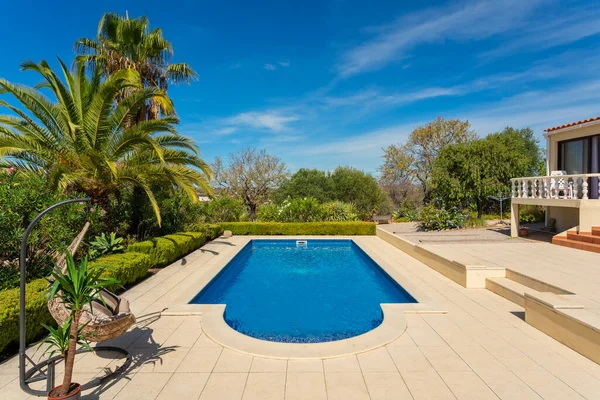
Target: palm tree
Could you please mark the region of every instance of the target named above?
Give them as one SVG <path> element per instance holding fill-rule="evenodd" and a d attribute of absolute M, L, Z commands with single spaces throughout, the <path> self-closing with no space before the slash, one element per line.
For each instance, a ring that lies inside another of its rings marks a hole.
<path fill-rule="evenodd" d="M 148 100 L 158 104 L 169 113 L 173 111 L 172 104 L 163 91 L 155 87 L 141 88 L 139 74 L 131 69 L 119 70 L 102 80 L 102 70 L 95 69 L 87 76 L 84 62 L 76 62 L 71 72 L 59 58 L 64 83 L 44 60 L 39 63 L 29 61 L 22 64 L 22 69 L 36 71 L 44 80 L 35 88 L 19 85 L 0 79 L 0 94 L 10 94 L 20 104 L 20 108 L 0 99 L 0 106 L 11 111 L 13 115 L 0 115 L 0 168 L 12 167 L 44 173 L 52 187 L 65 191 L 75 190 L 84 192 L 103 205 L 108 204 L 108 196 L 126 188 L 140 189 L 149 199 L 160 225 L 160 211 L 151 188 L 152 184 L 166 185 L 183 190 L 193 201 L 197 201 L 196 188 L 210 192 L 209 181 L 212 175 L 210 168 L 199 156 L 197 147 L 191 140 L 178 134 L 176 130 L 177 119 L 173 114 L 151 120 L 134 123 L 139 111 Z M 40 90 L 49 89 L 56 101 L 49 100 Z M 126 95 L 117 105 L 116 98 L 125 91 Z"/>
<path fill-rule="evenodd" d="M 160 88 L 166 93 L 169 83 L 188 83 L 197 79 L 197 75 L 187 63 L 169 63 L 173 53 L 172 45 L 162 35 L 162 31 L 159 27 L 150 31 L 148 18 L 144 17 L 132 19 L 113 13 L 105 13 L 100 21 L 96 38 L 92 39 L 84 38 L 78 39 L 75 45 L 75 50 L 82 54 L 77 58 L 102 69 L 107 76 L 123 69 L 133 69 L 139 73 L 142 87 L 146 88 L 151 87 Z M 168 112 L 158 102 L 150 101 L 147 106 L 141 108 L 138 120 L 152 120 L 158 118 L 160 112 Z"/>

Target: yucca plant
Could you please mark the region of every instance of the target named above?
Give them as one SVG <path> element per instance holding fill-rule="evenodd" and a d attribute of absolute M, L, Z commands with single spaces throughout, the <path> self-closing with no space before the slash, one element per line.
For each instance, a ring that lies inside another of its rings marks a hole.
<path fill-rule="evenodd" d="M 101 256 L 106 255 L 122 252 L 124 249 L 123 243 L 124 239 L 116 236 L 116 233 L 112 232 L 107 236 L 104 232 L 100 235 L 95 237 L 90 243 L 90 247 L 89 254 L 90 259 L 94 259 Z"/>
<path fill-rule="evenodd" d="M 89 266 L 86 257 L 77 265 L 71 254 L 66 253 L 66 265 L 64 271 L 56 266 L 48 280 L 50 284 L 47 292 L 48 300 L 51 301 L 55 298 L 62 302 L 70 312 L 70 318 L 63 326 L 55 330 L 50 330 L 50 337 L 45 341 L 64 357 L 65 368 L 63 384 L 50 392 L 59 397 L 68 395 L 72 390 L 72 377 L 77 345 L 85 341 L 85 336 L 79 337 L 84 326 L 80 326 L 80 318 L 86 308 L 91 311 L 92 307 L 91 303 L 97 299 L 102 300 L 101 291 L 109 285 L 118 285 L 119 281 L 113 278 L 106 278 L 101 276 L 104 268 L 97 266 Z"/>

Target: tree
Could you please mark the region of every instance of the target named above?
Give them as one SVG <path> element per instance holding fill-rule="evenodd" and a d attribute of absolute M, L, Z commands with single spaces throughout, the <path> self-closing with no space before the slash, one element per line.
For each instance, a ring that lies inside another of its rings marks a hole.
<path fill-rule="evenodd" d="M 293 174 L 290 179 L 283 183 L 281 187 L 276 192 L 274 196 L 275 200 L 280 202 L 288 198 L 302 198 L 311 197 L 316 199 L 321 203 L 332 200 L 333 192 L 333 183 L 329 176 L 326 172 L 315 169 L 308 169 L 302 168 Z"/>
<path fill-rule="evenodd" d="M 510 178 L 535 175 L 539 167 L 541 154 L 532 130 L 528 128 L 519 130 L 507 127 L 504 131 L 489 135 L 485 138 L 469 142 L 447 146 L 441 150 L 436 160 L 433 171 L 433 182 L 435 186 L 435 194 L 446 204 L 464 206 L 472 204 L 476 207 L 478 218 L 481 218 L 485 206 L 490 195 L 495 195 L 500 192 L 508 193 L 510 189 Z"/>
<path fill-rule="evenodd" d="M 331 179 L 333 183 L 333 198 L 336 200 L 353 204 L 356 206 L 359 218 L 364 220 L 369 219 L 374 215 L 378 213 L 383 214 L 391 212 L 392 205 L 388 196 L 383 191 L 373 176 L 362 171 L 349 167 L 338 167 L 331 175 Z"/>
<path fill-rule="evenodd" d="M 45 174 L 50 186 L 65 192 L 76 191 L 84 192 L 107 209 L 109 195 L 117 193 L 124 188 L 138 188 L 147 195 L 160 225 L 160 211 L 151 187 L 153 183 L 184 190 L 193 201 L 197 201 L 197 187 L 210 190 L 208 180 L 212 175 L 210 168 L 198 155 L 194 142 L 178 134 L 176 130 L 177 118 L 171 115 L 154 120 L 134 123 L 137 114 L 147 101 L 159 103 L 171 111 L 171 105 L 163 91 L 155 87 L 141 88 L 139 74 L 132 69 L 120 70 L 103 80 L 99 69 L 92 70 L 89 78 L 81 61 L 76 63 L 72 73 L 59 58 L 64 83 L 44 60 L 38 64 L 29 61 L 22 64 L 22 69 L 36 72 L 44 79 L 41 88 L 49 89 L 56 101 L 46 98 L 38 89 L 11 83 L 0 78 L 0 93 L 11 94 L 20 105 L 21 109 L 1 100 L 0 105 L 16 115 L 0 115 L 0 167 L 13 167 Z M 129 93 L 115 106 L 116 97 L 123 92 Z"/>
<path fill-rule="evenodd" d="M 391 145 L 384 149 L 383 163 L 378 169 L 380 173 L 379 183 L 393 201 L 394 205 L 398 205 L 405 201 L 415 200 L 415 196 L 416 188 L 414 182 L 415 181 L 412 171 L 413 158 L 407 153 L 403 147 Z"/>
<path fill-rule="evenodd" d="M 229 195 L 242 201 L 248 209 L 249 218 L 254 221 L 258 206 L 268 201 L 270 193 L 279 187 L 289 176 L 286 164 L 276 157 L 269 154 L 264 150 L 258 150 L 254 148 L 247 148 L 236 154 L 230 152 L 227 167 L 218 156 L 213 164 L 214 176 L 214 185 Z"/>
<path fill-rule="evenodd" d="M 405 152 L 412 160 L 411 167 L 413 175 L 420 183 L 426 201 L 430 198 L 432 188 L 431 182 L 433 166 L 439 153 L 444 147 L 448 145 L 468 142 L 473 140 L 477 137 L 474 131 L 472 131 L 468 121 L 452 120 L 446 120 L 439 116 L 437 119 L 422 126 L 415 128 L 409 137 L 408 141 L 403 147 Z"/>
<path fill-rule="evenodd" d="M 138 72 L 142 88 L 160 88 L 166 93 L 169 83 L 188 83 L 197 79 L 197 75 L 187 63 L 169 63 L 173 53 L 172 45 L 162 35 L 162 30 L 158 28 L 150 30 L 149 20 L 145 17 L 130 19 L 114 13 L 105 13 L 99 22 L 97 35 L 94 39 L 82 38 L 77 40 L 75 48 L 81 54 L 78 58 L 89 65 L 101 68 L 107 76 L 124 69 L 132 69 Z M 148 104 L 140 108 L 137 120 L 153 120 L 158 118 L 160 111 L 165 112 L 169 111 L 161 103 L 149 99 Z"/>

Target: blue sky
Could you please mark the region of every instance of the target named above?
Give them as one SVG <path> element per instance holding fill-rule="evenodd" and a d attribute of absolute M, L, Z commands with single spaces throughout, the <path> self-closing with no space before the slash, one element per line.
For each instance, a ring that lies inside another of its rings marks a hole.
<path fill-rule="evenodd" d="M 19 63 L 25 59 L 53 61 L 57 55 L 69 61 L 74 57 L 73 44 L 78 37 L 93 37 L 101 14 L 108 11 L 148 16 L 153 27 L 160 26 L 175 48 L 174 61 L 186 61 L 196 69 L 201 79 L 190 86 L 182 85 L 168 89 L 182 122 L 179 131 L 197 140 L 207 161 L 247 146 L 263 148 L 285 160 L 292 170 L 304 167 L 332 169 L 339 165 L 350 165 L 375 173 L 384 146 L 403 142 L 414 127 L 438 117 L 468 119 L 480 136 L 506 127 L 532 127 L 542 139 L 543 128 L 600 115 L 600 1 L 514 0 L 492 1 L 475 0 L 446 2 L 356 1 L 347 0 L 175 2 L 171 5 L 161 1 L 50 2 L 46 0 L 10 2 L 3 5 L 3 23 L 0 27 L 3 51 L 0 76 L 16 82 L 35 84 L 34 74 L 19 72 Z"/>

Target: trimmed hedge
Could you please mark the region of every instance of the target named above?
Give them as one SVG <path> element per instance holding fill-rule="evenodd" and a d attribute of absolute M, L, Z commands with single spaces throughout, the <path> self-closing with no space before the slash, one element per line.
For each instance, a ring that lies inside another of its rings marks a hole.
<path fill-rule="evenodd" d="M 51 325 L 55 325 L 54 321 L 49 312 L 47 306 L 47 301 L 44 294 L 47 288 L 48 282 L 44 279 L 39 279 L 31 282 L 26 285 L 26 319 L 27 341 L 31 342 L 41 337 L 45 330 L 42 324 Z M 17 343 L 19 339 L 19 288 L 5 290 L 0 292 L 0 352 L 4 351 L 6 347 Z"/>
<path fill-rule="evenodd" d="M 203 231 L 193 232 L 183 232 L 172 234 L 135 243 L 131 245 L 127 248 L 127 252 L 134 252 L 147 254 L 150 258 L 150 263 L 152 267 L 164 267 L 203 245 L 206 241 L 214 238 L 212 235 L 217 231 L 222 232 L 221 227 L 215 227 L 209 224 Z"/>
<path fill-rule="evenodd" d="M 200 248 L 206 241 L 206 235 L 202 232 L 184 232 L 182 233 L 177 233 L 164 236 L 163 238 L 169 240 L 173 242 L 176 248 L 176 259 L 181 257 L 187 254 L 196 249 Z"/>
<path fill-rule="evenodd" d="M 229 223 L 221 223 L 220 226 L 225 230 L 229 230 L 235 235 L 338 235 L 342 236 L 349 235 L 376 235 L 376 227 L 375 223 L 369 222 L 319 222 L 297 223 L 259 222 L 231 222 Z"/>
<path fill-rule="evenodd" d="M 198 232 L 202 232 L 206 234 L 207 241 L 215 239 L 222 235 L 224 231 L 220 224 L 214 224 L 196 223 L 191 225 L 186 229 L 189 231 Z"/>
<path fill-rule="evenodd" d="M 115 290 L 122 286 L 134 283 L 144 277 L 147 273 L 149 268 L 152 266 L 150 256 L 146 254 L 134 252 L 128 252 L 126 253 L 114 254 L 101 257 L 89 263 L 90 266 L 100 266 L 109 267 L 101 274 L 105 277 L 116 278 L 121 284 L 107 288 L 110 290 Z"/>
<path fill-rule="evenodd" d="M 175 243 L 171 240 L 161 237 L 154 238 L 140 242 L 134 243 L 127 248 L 127 252 L 137 252 L 147 254 L 150 256 L 150 262 L 152 266 L 159 267 L 163 267 L 169 264 L 177 258 L 177 249 Z"/>

